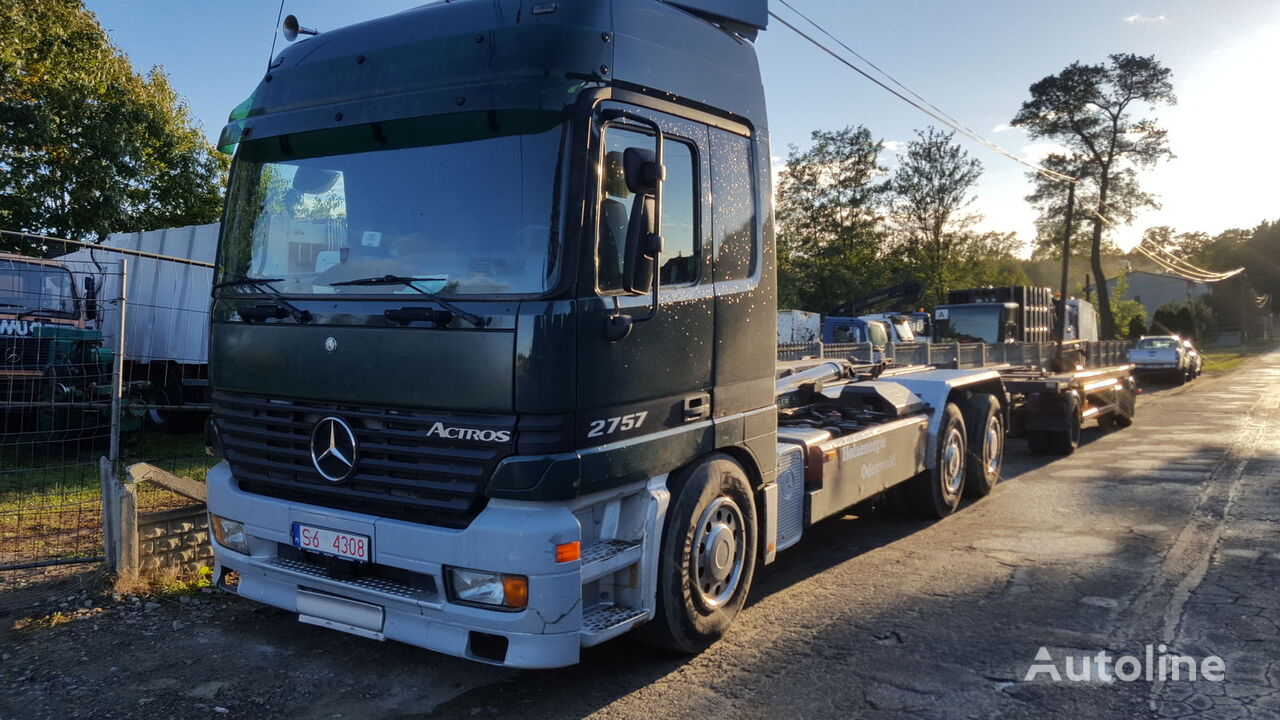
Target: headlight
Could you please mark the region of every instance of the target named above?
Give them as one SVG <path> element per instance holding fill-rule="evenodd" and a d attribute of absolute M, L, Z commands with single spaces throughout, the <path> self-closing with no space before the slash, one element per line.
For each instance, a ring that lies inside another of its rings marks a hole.
<path fill-rule="evenodd" d="M 448 568 L 448 589 L 453 600 L 460 603 L 491 607 L 499 609 L 519 610 L 525 608 L 528 602 L 528 584 L 526 576 L 511 575 L 455 568 Z"/>
<path fill-rule="evenodd" d="M 211 527 L 215 538 L 220 545 L 234 551 L 244 554 L 249 554 L 249 549 L 243 523 L 218 516 L 211 513 L 209 517 Z"/>

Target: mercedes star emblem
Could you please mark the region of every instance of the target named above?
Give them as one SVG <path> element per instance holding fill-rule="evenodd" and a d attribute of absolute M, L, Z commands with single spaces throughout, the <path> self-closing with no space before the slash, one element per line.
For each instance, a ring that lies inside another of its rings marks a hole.
<path fill-rule="evenodd" d="M 336 417 L 326 417 L 319 421 L 313 429 L 311 437 L 311 459 L 318 473 L 324 478 L 333 482 L 343 482 L 353 474 L 358 460 L 358 451 L 355 433 L 345 421 Z"/>
<path fill-rule="evenodd" d="M 332 353 L 336 350 L 337 346 L 337 340 L 333 337 L 327 337 L 324 342 L 324 347 L 327 353 Z"/>

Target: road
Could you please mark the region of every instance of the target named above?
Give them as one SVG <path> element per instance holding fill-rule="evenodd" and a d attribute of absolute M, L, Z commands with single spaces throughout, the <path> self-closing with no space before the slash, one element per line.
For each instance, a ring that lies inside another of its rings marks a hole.
<path fill-rule="evenodd" d="M 758 577 L 750 601 L 727 638 L 697 658 L 674 658 L 624 638 L 586 652 L 580 666 L 554 671 L 509 671 L 299 625 L 287 614 L 223 596 L 200 596 L 195 603 L 131 604 L 128 599 L 54 628 L 0 631 L 0 718 L 131 717 L 465 718 L 499 716 L 528 720 L 593 715 L 608 718 L 724 717 L 1280 718 L 1280 492 L 1280 353 L 1271 353 L 1225 375 L 1143 394 L 1135 427 L 1117 432 L 1086 428 L 1084 445 L 1072 456 L 1051 461 L 1029 455 L 1021 441 L 1011 441 L 1003 481 L 992 495 L 937 523 L 906 520 L 885 512 L 840 518 L 812 529 Z M 1147 644 L 1200 661 L 1215 655 L 1225 663 L 1225 681 L 1122 681 L 1115 672 L 1082 682 L 1066 679 L 1066 657 L 1142 655 Z M 1036 658 L 1042 648 L 1062 678 L 1056 682 Z"/>

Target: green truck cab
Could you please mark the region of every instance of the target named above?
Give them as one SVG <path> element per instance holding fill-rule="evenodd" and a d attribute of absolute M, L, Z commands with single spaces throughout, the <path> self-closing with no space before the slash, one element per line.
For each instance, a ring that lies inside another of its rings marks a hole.
<path fill-rule="evenodd" d="M 221 146 L 235 149 L 220 245 L 210 337 L 214 440 L 225 460 L 207 475 L 218 584 L 247 598 L 296 612 L 303 622 L 517 668 L 576 663 L 581 649 L 637 628 L 659 644 L 694 653 L 720 638 L 747 598 L 754 570 L 800 538 L 801 528 L 910 480 L 918 507 L 937 516 L 954 511 L 968 477 L 993 482 L 1003 445 L 986 447 L 966 466 L 966 444 L 1004 429 L 999 376 L 993 372 L 913 369 L 905 380 L 875 380 L 876 369 L 839 362 L 779 367 L 775 358 L 776 283 L 768 133 L 754 40 L 767 21 L 766 3 L 722 0 L 468 0 L 433 4 L 304 39 L 283 51 L 223 132 Z"/>

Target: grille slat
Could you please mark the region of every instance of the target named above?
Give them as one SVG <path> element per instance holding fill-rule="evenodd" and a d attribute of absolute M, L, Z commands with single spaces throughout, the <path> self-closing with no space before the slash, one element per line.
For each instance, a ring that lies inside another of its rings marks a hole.
<path fill-rule="evenodd" d="M 501 459 L 514 453 L 516 417 L 512 416 L 468 415 L 403 409 L 356 407 L 333 403 L 285 400 L 220 391 L 213 393 L 213 413 L 228 461 L 243 490 L 330 507 L 453 527 L 466 526 L 483 506 L 482 485 Z M 356 434 L 359 458 L 353 477 L 335 484 L 321 477 L 311 464 L 310 433 L 318 421 L 331 415 L 347 422 Z M 506 431 L 507 442 L 447 439 L 427 434 L 438 423 L 450 428 Z"/>

